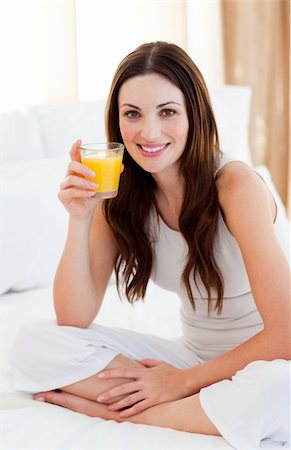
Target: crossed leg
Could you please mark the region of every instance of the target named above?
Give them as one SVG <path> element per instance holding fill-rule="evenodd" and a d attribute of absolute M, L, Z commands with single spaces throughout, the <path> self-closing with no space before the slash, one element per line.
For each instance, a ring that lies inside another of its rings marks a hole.
<path fill-rule="evenodd" d="M 215 425 L 210 420 L 202 408 L 199 399 L 199 394 L 194 395 L 177 400 L 157 405 L 149 408 L 133 416 L 126 418 L 122 418 L 117 411 L 108 411 L 107 406 L 96 401 L 97 395 L 125 381 L 120 379 L 103 380 L 94 375 L 86 379 L 61 388 L 61 392 L 51 391 L 37 394 L 36 398 L 42 397 L 47 402 L 59 405 L 84 414 L 94 417 L 99 417 L 106 420 L 114 420 L 118 422 L 129 422 L 171 428 L 182 431 L 212 435 L 221 436 Z M 129 367 L 127 368 L 140 367 L 139 363 L 123 356 L 124 355 L 117 355 L 106 368 Z"/>

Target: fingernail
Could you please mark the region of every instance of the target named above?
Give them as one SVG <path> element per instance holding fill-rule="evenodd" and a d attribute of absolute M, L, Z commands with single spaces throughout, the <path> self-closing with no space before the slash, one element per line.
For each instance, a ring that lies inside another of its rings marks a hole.
<path fill-rule="evenodd" d="M 43 402 L 45 402 L 45 398 L 43 397 L 35 397 L 35 400 Z"/>
<path fill-rule="evenodd" d="M 87 170 L 86 172 L 88 176 L 92 178 L 96 176 L 95 172 L 91 171 L 92 170 Z"/>
<path fill-rule="evenodd" d="M 98 396 L 97 399 L 98 402 L 102 402 L 105 398 L 102 394 L 101 396 Z"/>
<path fill-rule="evenodd" d="M 101 374 L 100 372 L 97 376 L 100 378 L 105 378 L 106 376 L 106 374 L 101 372 Z"/>

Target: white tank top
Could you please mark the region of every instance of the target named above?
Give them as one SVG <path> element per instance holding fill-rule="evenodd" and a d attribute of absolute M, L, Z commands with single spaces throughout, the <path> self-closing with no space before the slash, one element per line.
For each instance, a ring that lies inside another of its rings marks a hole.
<path fill-rule="evenodd" d="M 181 280 L 187 257 L 188 247 L 181 233 L 168 227 L 162 219 L 153 213 L 151 217 L 150 228 L 155 237 L 153 244 L 154 261 L 151 275 L 151 279 L 162 288 L 175 293 L 181 298 L 181 308 L 180 306 L 184 342 L 203 362 L 225 353 L 248 339 L 263 329 L 263 322 L 254 302 L 248 277 L 239 246 L 235 238 L 228 230 L 221 214 L 219 214 L 218 226 L 214 242 L 214 255 L 224 280 L 224 296 L 222 312 L 219 316 L 214 309 L 208 315 L 208 304 L 207 291 L 198 275 L 197 280 L 198 290 L 193 280 L 191 286 L 195 301 L 195 312 L 193 309 Z M 224 153 L 219 165 L 218 171 L 227 163 L 233 160 Z M 278 213 L 274 226 L 276 232 L 280 219 Z"/>

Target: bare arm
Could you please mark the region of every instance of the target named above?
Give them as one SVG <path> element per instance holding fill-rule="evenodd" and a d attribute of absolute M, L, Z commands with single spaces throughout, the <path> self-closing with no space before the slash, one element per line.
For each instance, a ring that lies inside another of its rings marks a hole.
<path fill-rule="evenodd" d="M 102 212 L 102 203 L 92 196 L 94 187 L 88 185 L 88 181 L 83 178 L 86 168 L 79 163 L 79 146 L 76 142 L 72 148 L 71 155 L 72 160 L 69 166 L 67 175 L 61 186 L 59 197 L 70 215 L 67 239 L 64 249 L 56 274 L 54 284 L 54 303 L 58 324 L 71 326 L 86 327 L 93 321 L 99 311 L 110 276 L 112 272 L 117 250 L 115 240 Z"/>

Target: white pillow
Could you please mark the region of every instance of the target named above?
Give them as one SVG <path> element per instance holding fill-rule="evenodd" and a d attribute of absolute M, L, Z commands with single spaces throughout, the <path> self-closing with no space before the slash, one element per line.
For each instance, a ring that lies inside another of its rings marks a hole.
<path fill-rule="evenodd" d="M 80 139 L 84 142 L 101 142 L 105 140 L 105 119 L 104 115 L 105 105 L 105 101 L 78 101 L 56 106 L 40 106 L 35 108 L 35 113 L 37 116 L 43 139 L 45 150 L 45 156 L 50 157 L 59 156 L 63 154 L 67 154 L 71 146 L 76 140 Z"/>
<path fill-rule="evenodd" d="M 267 184 L 275 200 L 277 207 L 277 216 L 275 225 L 276 229 L 276 234 L 282 249 L 289 263 L 291 262 L 290 253 L 290 224 L 286 210 L 286 209 L 280 197 L 272 180 L 270 171 L 265 165 L 255 166 L 254 168 L 257 173 L 262 177 Z"/>
<path fill-rule="evenodd" d="M 45 149 L 45 156 L 50 157 L 66 154 L 74 141 L 78 139 L 89 142 L 103 141 L 105 138 L 104 115 L 105 105 L 105 100 L 97 101 L 78 101 L 62 105 L 52 106 L 40 106 L 35 108 L 34 111 L 38 119 Z M 215 87 L 210 87 L 209 91 L 218 127 L 221 149 L 227 153 L 235 159 L 241 160 L 252 166 L 251 155 L 249 145 L 249 125 L 251 94 L 251 89 L 245 86 L 223 85 Z"/>
<path fill-rule="evenodd" d="M 66 239 L 68 215 L 57 198 L 60 183 L 64 176 L 69 158 L 66 156 L 53 158 L 23 163 L 7 163 L 0 166 L 0 284 L 0 294 L 10 290 L 21 290 L 48 285 L 52 283 L 56 268 Z M 279 234 L 281 244 L 286 250 L 289 237 L 289 225 L 285 209 L 272 181 L 268 169 L 264 166 L 254 168 L 268 183 L 273 193 L 280 211 Z"/>
<path fill-rule="evenodd" d="M 0 163 L 14 161 L 27 161 L 44 157 L 44 149 L 42 139 L 37 120 L 35 115 L 31 113 L 19 112 L 0 114 Z"/>
<path fill-rule="evenodd" d="M 60 182 L 64 177 L 69 156 L 23 163 L 10 163 L 2 164 L 0 168 L 0 273 L 0 294 L 10 290 L 20 290 L 47 285 L 52 282 L 58 261 L 65 242 L 68 215 L 57 197 Z"/>
<path fill-rule="evenodd" d="M 246 86 L 220 85 L 222 86 L 213 87 L 209 89 L 210 96 L 216 120 L 218 129 L 221 149 L 235 159 L 243 161 L 252 166 L 252 161 L 249 143 L 249 125 L 251 98 L 251 88 Z"/>

